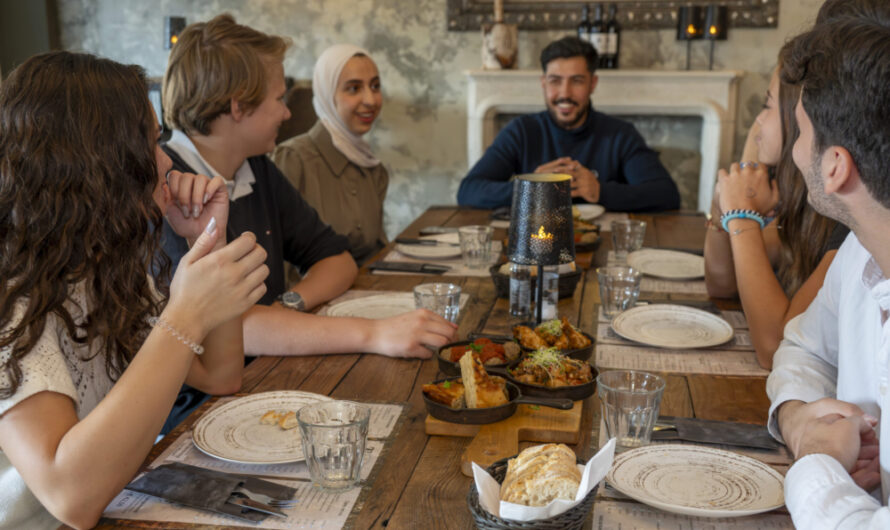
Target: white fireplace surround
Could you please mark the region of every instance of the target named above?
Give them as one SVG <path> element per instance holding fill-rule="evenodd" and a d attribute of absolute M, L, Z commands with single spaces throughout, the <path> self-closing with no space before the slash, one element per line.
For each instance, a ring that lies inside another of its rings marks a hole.
<path fill-rule="evenodd" d="M 592 98 L 596 109 L 609 114 L 657 116 L 697 116 L 702 118 L 702 125 L 700 149 L 701 161 L 698 190 L 698 210 L 709 211 L 717 170 L 721 167 L 727 167 L 733 154 L 738 93 L 737 85 L 744 72 L 731 70 L 714 71 L 608 70 L 596 72 L 600 79 Z M 518 70 L 492 71 L 474 70 L 466 72 L 468 79 L 468 163 L 470 168 L 478 160 L 497 134 L 495 118 L 499 115 L 537 112 L 545 108 L 540 81 L 541 73 L 537 70 Z"/>

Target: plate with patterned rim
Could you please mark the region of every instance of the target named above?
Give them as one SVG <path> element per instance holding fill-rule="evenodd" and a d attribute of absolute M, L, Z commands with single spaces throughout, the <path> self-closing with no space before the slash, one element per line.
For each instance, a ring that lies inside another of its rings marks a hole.
<path fill-rule="evenodd" d="M 702 348 L 720 345 L 732 339 L 734 335 L 733 327 L 717 315 L 692 307 L 670 304 L 652 304 L 635 307 L 621 313 L 612 320 L 611 327 L 619 335 L 626 339 L 648 345 L 670 349 Z"/>
<path fill-rule="evenodd" d="M 639 270 L 644 274 L 655 277 L 674 280 L 689 280 L 703 278 L 705 273 L 704 257 L 689 253 L 670 250 L 645 248 L 627 254 L 627 261 L 628 265 Z"/>
<path fill-rule="evenodd" d="M 694 445 L 656 444 L 630 450 L 617 456 L 606 480 L 620 492 L 640 502 L 669 512 L 702 517 L 738 517 L 766 512 L 784 506 L 783 476 L 764 463 L 749 457 L 728 451 Z"/>
<path fill-rule="evenodd" d="M 605 207 L 599 204 L 575 204 L 572 206 L 577 209 L 580 219 L 587 221 L 594 219 L 602 215 L 606 211 Z"/>
<path fill-rule="evenodd" d="M 304 460 L 299 427 L 286 430 L 275 424 L 262 424 L 259 419 L 269 410 L 284 412 L 297 411 L 304 406 L 321 401 L 331 401 L 330 397 L 301 391 L 273 391 L 242 397 L 213 409 L 201 417 L 195 425 L 193 433 L 193 444 L 207 455 L 226 461 L 245 464 L 278 464 L 296 462 Z"/>
<path fill-rule="evenodd" d="M 344 301 L 333 305 L 327 309 L 327 316 L 346 317 L 355 317 L 373 319 L 385 319 L 415 310 L 414 293 L 392 293 L 390 294 L 375 295 Z"/>
<path fill-rule="evenodd" d="M 395 249 L 398 252 L 406 256 L 419 259 L 448 259 L 460 257 L 462 253 L 459 243 L 459 237 L 457 233 L 448 233 L 420 237 L 419 239 L 436 241 L 443 244 L 431 245 L 407 244 L 396 244 Z"/>

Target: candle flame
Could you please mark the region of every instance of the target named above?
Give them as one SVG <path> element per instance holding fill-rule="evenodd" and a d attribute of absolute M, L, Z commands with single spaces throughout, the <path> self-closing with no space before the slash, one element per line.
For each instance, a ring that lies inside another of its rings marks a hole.
<path fill-rule="evenodd" d="M 542 224 L 536 234 L 531 234 L 531 237 L 534 239 L 548 240 L 553 239 L 553 234 L 546 232 Z"/>

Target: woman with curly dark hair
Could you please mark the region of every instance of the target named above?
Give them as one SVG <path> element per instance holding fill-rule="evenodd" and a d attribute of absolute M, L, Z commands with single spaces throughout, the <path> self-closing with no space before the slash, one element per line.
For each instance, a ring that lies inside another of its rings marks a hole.
<path fill-rule="evenodd" d="M 169 171 L 172 163 L 157 145 L 159 129 L 148 99 L 143 70 L 83 54 L 55 52 L 29 58 L 0 85 L 0 451 L 0 528 L 53 528 L 61 522 L 76 527 L 93 527 L 105 507 L 139 469 L 184 382 L 212 393 L 233 393 L 240 387 L 243 360 L 242 313 L 265 293 L 265 253 L 250 233 L 225 244 L 228 198 L 223 180 Z M 169 263 L 153 263 L 164 214 L 172 227 L 192 245 L 169 285 L 155 285 L 149 274 L 154 267 L 169 271 Z M 186 219 L 181 209 L 195 212 Z"/>

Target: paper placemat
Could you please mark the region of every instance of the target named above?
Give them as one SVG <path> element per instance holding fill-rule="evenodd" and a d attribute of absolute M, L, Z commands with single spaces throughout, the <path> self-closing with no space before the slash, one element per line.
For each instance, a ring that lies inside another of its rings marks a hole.
<path fill-rule="evenodd" d="M 633 345 L 601 344 L 597 345 L 595 352 L 596 365 L 597 369 L 628 369 L 659 372 L 690 374 L 749 376 L 768 376 L 769 372 L 758 365 L 754 351 L 704 350 L 671 350 Z"/>
<path fill-rule="evenodd" d="M 740 329 L 735 329 L 734 335 L 732 340 L 726 343 L 716 346 L 708 348 L 695 348 L 694 351 L 711 351 L 715 350 L 722 351 L 726 350 L 741 351 L 754 351 L 752 340 L 748 330 Z M 622 337 L 613 330 L 609 322 L 599 322 L 597 329 L 597 339 L 600 344 L 613 344 L 631 346 L 640 346 L 640 344 Z"/>
<path fill-rule="evenodd" d="M 607 212 L 593 219 L 593 223 L 599 226 L 601 232 L 607 231 L 611 232 L 611 222 L 617 220 L 625 220 L 629 219 L 629 214 L 620 212 Z"/>
<path fill-rule="evenodd" d="M 463 260 L 460 256 L 455 258 L 435 260 L 431 259 L 419 259 L 410 257 L 403 254 L 394 249 L 390 250 L 382 260 L 386 262 L 426 263 L 451 267 L 449 271 L 444 272 L 441 276 L 461 276 L 484 277 L 490 276 L 489 267 L 491 265 L 498 263 L 504 245 L 499 241 L 492 241 L 491 257 L 489 261 L 489 266 L 480 269 L 470 269 L 463 264 Z M 391 275 L 395 274 L 402 275 L 409 275 L 426 274 L 409 272 L 373 270 L 371 274 L 376 274 Z"/>
<path fill-rule="evenodd" d="M 300 501 L 292 508 L 281 510 L 288 514 L 288 519 L 270 517 L 259 523 L 262 528 L 286 529 L 300 527 L 324 529 L 342 528 L 362 490 L 358 487 L 343 493 L 326 493 L 312 486 L 307 465 L 303 462 L 268 465 L 254 465 L 233 463 L 211 457 L 198 450 L 192 442 L 192 430 L 182 434 L 151 464 L 152 468 L 168 463 L 179 462 L 229 473 L 246 474 L 287 485 L 298 490 L 295 497 Z M 244 525 L 243 521 L 170 503 L 149 495 L 124 490 L 109 504 L 102 516 L 109 518 L 191 523 L 205 525 Z M 361 474 L 362 481 L 367 480 L 384 449 L 385 439 L 390 436 L 404 409 L 403 405 L 366 403 L 371 409 L 369 432 Z M 226 397 L 218 400 L 210 410 L 232 401 L 238 397 Z"/>
<path fill-rule="evenodd" d="M 592 520 L 593 528 L 607 530 L 649 530 L 659 528 L 673 528 L 687 530 L 746 530 L 751 528 L 785 530 L 794 528 L 791 518 L 788 514 L 771 513 L 735 518 L 706 518 L 670 513 L 632 501 L 628 502 L 600 499 L 594 503 Z"/>
<path fill-rule="evenodd" d="M 642 277 L 640 288 L 641 293 L 657 293 L 680 294 L 694 294 L 707 295 L 707 289 L 704 280 L 669 280 L 646 277 Z"/>

